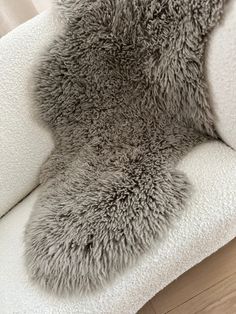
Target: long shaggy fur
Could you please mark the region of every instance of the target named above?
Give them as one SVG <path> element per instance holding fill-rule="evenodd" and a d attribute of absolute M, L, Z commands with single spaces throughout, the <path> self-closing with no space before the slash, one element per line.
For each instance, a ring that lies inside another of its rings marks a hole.
<path fill-rule="evenodd" d="M 199 143 L 216 136 L 212 111 L 208 102 L 206 82 L 204 76 L 204 51 L 207 35 L 219 19 L 223 8 L 224 0 L 57 0 L 57 13 L 63 24 L 63 31 L 54 40 L 43 55 L 39 66 L 34 74 L 34 97 L 40 117 L 52 131 L 55 141 L 55 149 L 41 170 L 42 191 L 28 223 L 25 234 L 26 264 L 30 277 L 43 287 L 56 293 L 89 292 L 102 286 L 113 277 L 135 262 L 138 257 L 150 248 L 151 244 L 159 239 L 169 224 L 172 217 L 176 217 L 183 209 L 190 192 L 188 181 L 184 174 L 175 169 L 176 164 L 184 154 Z"/>

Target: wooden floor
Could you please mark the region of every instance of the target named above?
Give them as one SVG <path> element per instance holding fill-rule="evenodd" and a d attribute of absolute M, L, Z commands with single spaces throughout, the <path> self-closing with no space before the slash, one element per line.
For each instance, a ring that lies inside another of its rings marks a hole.
<path fill-rule="evenodd" d="M 206 314 L 236 314 L 236 239 L 230 243 L 219 251 L 202 262 L 187 272 L 159 293 L 142 308 L 137 314 L 162 314 L 166 313 L 171 314 L 193 314 L 197 313 Z"/>

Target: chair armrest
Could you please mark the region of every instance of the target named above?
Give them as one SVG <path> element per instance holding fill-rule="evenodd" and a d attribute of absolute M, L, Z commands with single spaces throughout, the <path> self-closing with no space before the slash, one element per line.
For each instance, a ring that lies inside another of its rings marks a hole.
<path fill-rule="evenodd" d="M 217 116 L 217 128 L 220 135 L 225 142 L 233 148 L 236 149 L 236 53 L 235 55 L 236 47 L 236 1 L 230 0 L 226 7 L 227 10 L 221 25 L 215 29 L 211 39 L 207 57 L 208 75 L 210 84 L 211 98 L 214 109 Z"/>
<path fill-rule="evenodd" d="M 45 12 L 20 26 L 0 39 L 0 71 L 1 75 L 0 86 L 0 149 L 0 216 L 6 212 L 34 188 L 37 184 L 37 175 L 40 167 L 52 148 L 53 144 L 47 131 L 41 127 L 34 120 L 27 86 L 32 66 L 38 54 L 55 30 L 55 24 L 50 13 Z"/>

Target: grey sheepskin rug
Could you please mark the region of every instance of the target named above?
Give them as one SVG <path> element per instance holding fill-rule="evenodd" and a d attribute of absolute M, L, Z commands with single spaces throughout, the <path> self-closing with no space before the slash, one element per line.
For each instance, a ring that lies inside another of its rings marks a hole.
<path fill-rule="evenodd" d="M 190 185 L 185 175 L 176 169 L 177 162 L 197 144 L 217 137 L 214 125 L 214 116 L 208 100 L 208 90 L 204 73 L 204 53 L 208 35 L 221 17 L 225 1 L 219 0 L 57 0 L 56 13 L 63 26 L 61 31 L 43 54 L 34 75 L 33 99 L 41 119 L 49 128 L 54 136 L 55 148 L 41 170 L 42 190 L 26 228 L 25 237 L 25 261 L 30 278 L 44 288 L 58 294 L 87 293 L 100 288 L 135 262 L 153 243 L 158 241 L 175 217 L 180 215 L 190 194 Z"/>

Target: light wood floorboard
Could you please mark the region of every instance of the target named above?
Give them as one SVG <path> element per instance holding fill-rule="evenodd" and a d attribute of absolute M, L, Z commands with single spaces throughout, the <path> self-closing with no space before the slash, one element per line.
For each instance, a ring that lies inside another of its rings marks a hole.
<path fill-rule="evenodd" d="M 206 314 L 236 314 L 236 238 L 226 246 L 196 266 L 184 274 L 160 292 L 141 309 L 137 314 L 193 314 L 197 313 Z"/>

